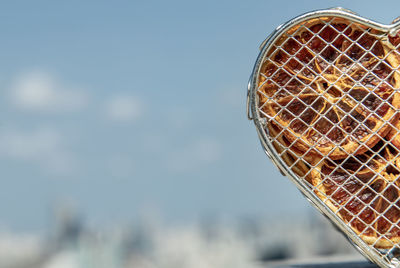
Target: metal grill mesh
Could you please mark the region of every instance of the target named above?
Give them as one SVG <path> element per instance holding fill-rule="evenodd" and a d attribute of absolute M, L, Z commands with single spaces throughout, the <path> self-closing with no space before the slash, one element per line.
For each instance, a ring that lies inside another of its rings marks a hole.
<path fill-rule="evenodd" d="M 326 16 L 310 20 L 286 30 L 268 49 L 257 74 L 256 97 L 256 109 L 266 135 L 274 149 L 272 153 L 281 158 L 289 169 L 336 215 L 359 237 L 384 259 L 392 262 L 400 256 L 400 137 L 400 125 L 398 113 L 400 105 L 400 74 L 398 70 L 400 66 L 399 37 L 392 37 L 386 32 L 371 28 L 344 18 Z"/>

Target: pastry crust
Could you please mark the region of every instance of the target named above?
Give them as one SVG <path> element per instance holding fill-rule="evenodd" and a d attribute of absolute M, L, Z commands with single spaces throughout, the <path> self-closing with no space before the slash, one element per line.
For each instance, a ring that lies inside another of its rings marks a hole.
<path fill-rule="evenodd" d="M 354 231 L 366 242 L 378 248 L 391 248 L 400 241 L 400 227 L 398 223 L 400 219 L 400 180 L 399 176 L 400 172 L 400 159 L 397 158 L 398 150 L 384 142 L 379 142 L 375 147 L 368 152 L 356 157 L 352 157 L 344 161 L 324 161 L 319 165 L 311 170 L 312 185 L 315 185 L 314 191 L 321 200 L 340 217 L 347 223 L 351 225 Z"/>
<path fill-rule="evenodd" d="M 400 75 L 398 69 L 400 65 L 400 54 L 395 47 L 400 39 L 387 38 L 382 34 L 358 24 L 341 19 L 323 18 L 309 21 L 301 25 L 295 26 L 280 38 L 269 53 L 261 67 L 258 88 L 259 110 L 263 116 L 267 118 L 266 130 L 276 151 L 293 172 L 307 181 L 320 199 L 367 243 L 377 248 L 389 248 L 400 242 L 400 157 L 398 156 L 400 147 L 400 125 L 398 113 L 400 106 Z"/>

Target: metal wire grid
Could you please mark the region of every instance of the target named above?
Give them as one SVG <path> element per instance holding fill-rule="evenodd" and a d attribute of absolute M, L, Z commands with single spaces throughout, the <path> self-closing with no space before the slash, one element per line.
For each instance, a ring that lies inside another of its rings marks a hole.
<path fill-rule="evenodd" d="M 279 41 L 269 45 L 264 51 L 263 59 L 256 70 L 256 78 L 254 99 L 252 103 L 256 124 L 260 124 L 259 132 L 263 145 L 274 162 L 297 181 L 298 186 L 305 186 L 309 189 L 299 187 L 315 205 L 332 219 L 337 224 L 342 224 L 341 228 L 358 247 L 371 259 L 383 267 L 397 267 L 400 254 L 400 205 L 400 151 L 391 143 L 396 137 L 387 138 L 387 133 L 381 133 L 382 128 L 392 128 L 400 132 L 396 124 L 397 113 L 384 120 L 380 128 L 370 132 L 367 140 L 356 142 L 357 148 L 350 152 L 339 161 L 334 162 L 330 157 L 336 149 L 341 150 L 341 144 L 328 138 L 326 133 L 319 133 L 322 138 L 329 140 L 335 145 L 328 154 L 321 152 L 315 144 L 308 143 L 308 150 L 300 152 L 293 149 L 297 142 L 303 142 L 302 136 L 290 130 L 290 124 L 284 125 L 276 119 L 284 112 L 289 113 L 293 119 L 307 125 L 309 130 L 318 132 L 316 125 L 320 120 L 314 120 L 310 125 L 301 118 L 306 111 L 311 111 L 331 124 L 332 128 L 336 128 L 351 137 L 358 128 L 374 117 L 374 112 L 385 106 L 394 111 L 399 110 L 392 103 L 397 91 L 395 87 L 399 66 L 388 63 L 387 58 L 398 49 L 393 47 L 382 55 L 373 55 L 373 48 L 381 42 L 388 42 L 388 32 L 368 27 L 351 19 L 343 19 L 343 13 L 339 16 L 329 16 L 310 19 L 308 24 L 304 23 L 281 32 Z M 329 102 L 326 96 L 328 89 L 336 86 L 343 79 L 349 79 L 353 84 L 331 105 L 359 124 L 351 132 L 345 130 L 341 124 L 344 119 L 334 122 L 319 110 L 313 107 L 317 99 L 322 98 Z M 304 49 L 315 55 L 308 63 L 323 60 L 326 67 L 318 74 L 310 68 L 310 64 L 303 64 L 301 69 L 291 73 L 285 67 L 293 60 L 300 61 L 295 55 Z M 336 60 L 342 57 L 350 58 L 348 54 L 353 46 L 364 51 L 357 59 L 351 59 L 351 65 L 340 69 L 332 62 L 325 60 L 321 53 L 328 47 L 338 53 Z M 281 105 L 275 99 L 277 93 L 285 89 L 294 78 L 304 88 L 285 105 Z M 382 102 L 371 114 L 362 119 L 354 118 L 353 112 L 363 106 L 363 102 L 372 96 Z M 389 160 L 387 154 L 382 156 L 382 150 L 369 148 L 366 162 L 356 156 L 357 150 L 371 145 L 366 143 L 378 137 L 380 148 L 391 148 L 385 151 L 393 154 Z M 356 99 L 348 93 L 359 85 L 370 92 L 362 99 Z M 357 104 L 347 112 L 336 104 L 346 98 L 352 98 Z M 392 79 L 390 96 L 383 98 L 375 91 L 385 84 Z M 299 96 L 311 88 L 318 97 L 311 103 L 304 102 Z M 317 52 L 310 49 L 310 41 L 317 37 L 324 42 L 324 47 Z M 325 92 L 318 92 L 310 86 L 319 79 L 324 80 L 329 86 L 325 88 Z M 376 74 L 374 68 L 381 65 L 391 70 L 384 80 Z M 333 44 L 340 38 L 344 38 L 352 44 L 343 50 L 338 49 Z M 273 80 L 278 72 L 283 72 L 291 78 L 282 85 Z M 367 181 L 359 180 L 356 175 L 366 169 L 375 174 Z M 321 35 L 326 28 L 335 31 L 336 36 L 330 41 L 326 41 Z M 363 66 L 361 59 L 372 55 L 375 62 L 373 69 Z M 313 73 L 314 78 L 307 84 L 297 77 L 305 71 Z M 369 76 L 375 79 L 379 82 L 372 89 L 360 83 Z M 295 37 L 305 31 L 314 36 L 305 43 L 299 42 Z M 288 55 L 287 60 L 279 65 L 273 60 L 281 50 Z M 339 74 L 336 81 L 329 81 L 324 75 L 330 68 Z M 295 114 L 287 108 L 296 101 L 303 107 L 302 112 Z M 339 183 L 328 177 L 340 171 L 348 177 Z M 284 47 L 290 41 L 300 46 L 295 53 L 288 53 Z M 390 228 L 380 234 L 377 225 L 380 220 L 390 223 Z M 359 164 L 356 170 L 345 170 L 342 165 L 351 160 Z M 387 184 L 385 188 L 378 191 L 370 185 L 379 179 Z M 265 111 L 265 107 L 272 104 L 279 108 L 279 112 L 272 116 Z M 373 199 L 368 202 L 357 196 L 367 190 L 374 195 Z M 363 208 L 355 212 L 349 211 L 348 206 L 354 199 Z M 328 163 L 335 165 L 329 174 L 323 174 L 321 165 Z M 368 210 L 372 211 L 377 216 L 369 222 L 361 217 Z M 383 211 L 379 212 L 373 205 L 379 199 L 387 204 Z M 262 89 L 268 83 L 277 89 L 273 95 L 269 95 Z M 348 190 L 344 185 L 356 182 L 362 186 L 354 192 Z M 373 44 L 366 48 L 359 44 L 362 38 L 373 39 Z M 389 189 L 397 191 L 396 200 L 389 200 L 385 194 Z M 323 191 L 327 181 L 336 187 L 330 195 Z M 340 203 L 333 197 L 341 191 L 349 197 Z M 350 29 L 362 33 L 352 41 L 346 32 Z M 262 68 L 270 64 L 276 69 L 271 74 L 262 73 Z M 354 79 L 350 72 L 356 68 L 361 69 L 363 76 Z M 370 162 L 377 160 L 382 166 L 377 170 L 370 166 Z M 389 219 L 386 214 L 394 209 L 397 220 Z M 314 152 L 319 152 L 320 156 L 311 161 L 307 156 Z M 334 23 L 345 23 L 346 27 L 340 30 L 333 27 Z M 387 236 L 395 229 L 399 239 Z M 316 33 L 310 27 L 318 24 L 322 26 Z M 295 140 L 283 139 L 289 134 L 295 136 Z M 343 216 L 343 211 L 351 215 L 350 221 Z M 383 175 L 384 170 L 393 175 L 388 178 Z M 370 230 L 374 230 L 377 235 L 371 239 Z M 312 177 L 319 176 L 320 181 L 316 184 Z M 356 228 L 359 223 L 364 227 L 360 230 Z M 383 241 L 384 247 L 378 242 Z M 262 102 L 260 98 L 268 99 Z"/>
<path fill-rule="evenodd" d="M 327 22 L 326 22 L 322 20 L 321 21 L 324 25 L 319 32 L 314 35 L 317 36 L 327 27 L 332 23 L 332 20 Z M 347 191 L 347 189 L 343 187 L 341 187 L 342 185 L 347 183 L 353 176 L 354 178 L 354 174 L 349 174 L 350 177 L 341 185 L 337 185 L 337 189 L 336 192 L 339 189 Z M 314 110 L 312 106 L 312 104 L 305 103 L 299 98 L 295 98 L 298 100 L 308 108 L 313 109 L 314 113 L 319 113 L 319 111 Z M 359 211 L 359 215 L 354 215 L 353 219 L 349 222 L 350 226 L 353 220 L 358 219 L 362 221 L 359 216 L 363 211 Z M 341 210 L 344 209 L 347 204 L 351 199 L 349 199 L 346 203 L 342 204 L 336 212 L 336 213 Z M 264 114 L 267 118 L 269 116 L 263 112 L 263 106 L 269 102 L 265 102 L 264 104 L 260 106 L 260 112 Z M 302 120 L 301 117 L 302 114 L 298 115 L 291 113 L 292 116 L 297 119 Z M 334 194 L 334 193 L 330 196 L 324 196 L 330 201 L 337 204 L 338 203 L 331 199 L 331 198 Z M 294 37 L 296 33 L 291 35 L 285 40 L 296 40 Z M 322 180 L 319 185 L 316 185 L 312 186 L 316 189 L 320 189 L 319 188 L 324 182 L 324 180 Z M 266 82 L 269 81 L 274 82 L 274 80 L 267 77 L 263 74 L 260 74 L 266 78 Z M 355 43 L 364 36 L 367 31 L 363 30 L 363 34 L 355 41 Z M 283 128 L 282 132 L 285 131 L 290 130 L 288 126 L 280 126 Z M 364 167 L 371 168 L 368 166 L 364 163 L 359 163 L 361 164 L 359 170 Z M 321 162 L 326 160 L 325 157 L 321 157 L 319 164 L 318 162 L 314 167 L 319 165 Z M 344 30 L 337 35 L 335 39 L 339 38 L 345 31 L 346 30 Z M 273 77 L 275 73 L 279 70 L 285 70 L 281 65 L 277 70 L 271 77 Z M 381 193 L 375 192 L 376 195 L 381 197 L 385 199 L 385 198 Z M 340 124 L 333 122 L 332 122 L 336 127 L 341 128 Z M 311 145 L 309 151 L 314 150 L 312 149 L 318 150 L 318 149 Z M 273 119 L 274 119 L 280 114 L 276 114 L 274 118 L 272 118 L 272 120 L 279 124 L 279 122 Z M 363 223 L 369 227 L 374 223 L 369 223 L 369 224 L 363 221 Z M 295 58 L 295 54 L 291 56 L 290 56 L 288 60 L 288 61 Z M 369 70 L 364 70 L 366 71 L 366 75 L 369 74 L 374 74 Z M 353 155 L 349 152 L 348 156 L 345 161 L 349 159 Z M 304 44 L 301 44 L 303 48 L 307 48 L 308 43 Z M 335 66 L 331 64 L 333 63 L 328 63 L 328 67 L 325 68 L 333 67 Z M 365 209 L 371 208 L 370 204 L 366 204 L 365 203 L 366 207 Z M 310 128 L 315 130 L 315 126 L 311 124 Z M 361 58 L 366 54 L 371 52 L 369 51 L 365 51 L 364 55 L 359 58 Z M 337 166 L 332 172 L 332 173 L 336 172 L 334 171 L 339 168 L 338 164 Z M 342 72 L 341 76 L 338 80 L 347 73 Z M 315 81 L 320 76 L 315 76 L 314 80 L 311 83 Z M 387 100 L 382 99 L 382 103 L 387 103 Z M 304 27 L 300 27 L 297 31 L 303 28 L 307 29 L 307 27 L 302 26 Z M 286 153 L 286 149 L 280 154 L 282 157 L 282 154 Z M 354 106 L 352 110 L 349 113 L 351 117 L 351 113 L 355 108 Z M 284 49 L 282 45 L 277 48 L 282 49 Z M 347 28 L 346 29 L 350 27 L 353 24 L 349 24 Z M 285 107 L 279 107 L 284 111 Z M 297 136 L 297 140 L 299 140 L 301 136 Z M 299 159 L 304 160 L 302 156 L 300 156 Z M 383 212 L 381 216 L 379 217 L 385 217 Z M 364 228 L 364 232 L 369 229 L 368 228 Z M 345 54 L 348 51 L 343 51 L 345 52 L 339 52 Z M 269 97 L 273 102 L 273 100 L 274 95 L 273 97 Z M 330 120 L 324 116 L 326 115 L 321 115 L 328 120 Z M 349 96 L 345 94 L 342 97 L 343 100 L 344 96 Z M 290 168 L 297 163 L 293 163 Z M 374 176 L 380 176 L 380 174 L 379 173 Z M 259 91 L 261 95 L 264 92 L 260 91 Z M 354 118 L 352 118 L 356 121 L 360 121 Z M 380 236 L 385 236 L 384 234 L 380 234 Z M 330 44 L 326 43 L 326 47 Z M 380 59 L 378 59 L 382 62 L 384 60 Z M 304 69 L 307 67 L 305 66 L 302 68 Z M 275 83 L 276 86 L 280 86 L 279 85 Z M 307 123 L 303 121 L 304 124 L 308 124 Z M 317 122 L 319 121 L 314 121 L 314 124 Z M 389 124 L 392 122 L 385 122 Z M 340 148 L 338 144 L 336 147 Z M 394 243 L 392 247 L 396 246 Z M 282 87 L 285 88 L 286 84 Z M 279 105 L 276 101 L 275 104 Z M 360 122 L 360 124 L 364 123 L 365 122 Z M 376 211 L 376 213 L 377 213 L 381 214 L 382 213 L 380 213 Z M 379 41 L 375 40 L 375 43 Z M 298 71 L 301 73 L 302 71 L 303 70 Z M 307 89 L 307 85 L 303 85 L 306 87 Z M 378 135 L 380 134 L 376 133 L 374 134 Z M 387 202 L 391 202 L 388 199 Z M 389 239 L 385 239 L 389 241 L 391 240 Z M 342 131 L 345 132 L 344 128 Z M 331 29 L 336 29 L 331 27 Z M 351 47 L 349 45 L 348 49 Z M 260 87 L 264 86 L 262 84 Z M 389 221 L 391 220 L 387 219 L 385 219 Z M 360 30 L 362 29 L 358 27 Z M 388 209 L 390 208 L 388 205 Z M 378 219 L 376 219 L 375 223 Z M 331 41 L 334 42 L 335 40 Z M 283 67 L 285 64 L 284 62 Z M 306 153 L 303 154 L 307 154 L 307 151 Z M 362 66 L 361 63 L 360 66 Z M 356 83 L 356 81 L 353 82 Z M 383 139 L 383 137 L 380 138 Z M 300 81 L 302 80 L 297 80 Z M 379 97 L 381 96 L 376 96 Z M 352 134 L 351 132 L 350 135 Z M 386 143 L 388 142 L 387 140 Z M 362 187 L 360 190 L 361 191 Z"/>

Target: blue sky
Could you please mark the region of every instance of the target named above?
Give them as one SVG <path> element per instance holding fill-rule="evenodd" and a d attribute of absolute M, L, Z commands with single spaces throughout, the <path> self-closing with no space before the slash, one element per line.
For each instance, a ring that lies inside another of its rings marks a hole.
<path fill-rule="evenodd" d="M 53 1 L 17 1 L 3 4 L 0 10 L 0 108 L 0 183 L 0 227 L 16 230 L 43 230 L 48 224 L 55 206 L 67 203 L 77 208 L 89 224 L 102 225 L 129 222 L 154 214 L 167 223 L 190 222 L 206 217 L 267 217 L 273 215 L 308 213 L 311 208 L 286 178 L 275 169 L 261 150 L 254 126 L 245 117 L 245 87 L 261 42 L 276 26 L 295 16 L 311 10 L 336 6 L 346 7 L 377 21 L 388 23 L 399 15 L 397 1 L 132 1 L 70 1 L 57 3 Z"/>

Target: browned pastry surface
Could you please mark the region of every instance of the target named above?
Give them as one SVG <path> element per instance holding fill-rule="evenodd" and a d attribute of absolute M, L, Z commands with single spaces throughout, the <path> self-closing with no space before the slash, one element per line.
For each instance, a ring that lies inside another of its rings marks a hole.
<path fill-rule="evenodd" d="M 287 31 L 272 47 L 261 67 L 258 89 L 259 111 L 267 120 L 266 130 L 276 151 L 292 171 L 300 177 L 306 179 L 319 198 L 350 226 L 366 242 L 378 248 L 387 248 L 400 241 L 400 179 L 400 160 L 398 148 L 400 148 L 400 124 L 397 111 L 400 106 L 400 96 L 397 91 L 400 87 L 400 76 L 397 70 L 400 65 L 400 55 L 395 48 L 400 42 L 400 38 L 387 36 L 363 26 L 341 19 L 330 20 L 328 24 L 324 19 L 313 20 Z"/>

